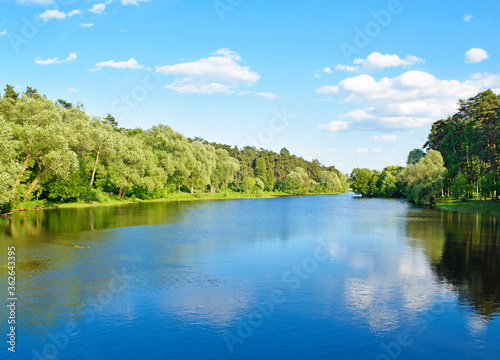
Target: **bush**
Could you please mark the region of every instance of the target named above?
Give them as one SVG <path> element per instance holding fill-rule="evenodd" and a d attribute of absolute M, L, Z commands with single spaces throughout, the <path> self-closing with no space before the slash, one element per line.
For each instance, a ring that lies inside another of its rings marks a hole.
<path fill-rule="evenodd" d="M 96 202 L 103 203 L 107 202 L 111 199 L 110 198 L 108 194 L 104 193 L 97 189 L 92 189 L 84 196 L 84 200 L 87 202 Z"/>

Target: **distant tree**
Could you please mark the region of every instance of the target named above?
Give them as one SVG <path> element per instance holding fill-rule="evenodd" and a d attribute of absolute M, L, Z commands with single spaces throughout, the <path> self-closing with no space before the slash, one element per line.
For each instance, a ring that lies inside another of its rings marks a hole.
<path fill-rule="evenodd" d="M 259 178 L 257 178 L 255 179 L 254 192 L 257 193 L 257 194 L 262 192 L 263 190 L 264 192 L 265 187 L 264 182 Z"/>
<path fill-rule="evenodd" d="M 63 107 L 67 109 L 72 107 L 73 106 L 72 103 L 70 103 L 62 99 L 58 99 L 58 101 L 57 102 Z"/>
<path fill-rule="evenodd" d="M 283 148 L 281 149 L 279 154 L 282 156 L 290 156 L 290 152 L 287 150 L 289 149 Z"/>
<path fill-rule="evenodd" d="M 244 178 L 242 182 L 242 189 L 247 193 L 252 191 L 256 183 L 256 179 L 255 178 L 247 177 L 248 178 Z"/>
<path fill-rule="evenodd" d="M 351 175 L 351 179 L 352 183 L 351 186 L 354 192 L 363 196 L 368 197 L 373 195 L 371 191 L 371 186 L 373 174 L 371 170 L 364 168 L 363 169 L 355 168 Z"/>
<path fill-rule="evenodd" d="M 24 94 L 27 97 L 31 99 L 34 99 L 41 98 L 41 96 L 38 92 L 37 89 L 32 88 L 28 86 Z"/>
<path fill-rule="evenodd" d="M 292 191 L 292 193 L 303 193 L 308 191 L 309 187 L 309 178 L 307 173 L 304 169 L 300 167 L 296 167 L 294 170 L 289 173 L 287 178 L 288 190 Z"/>
<path fill-rule="evenodd" d="M 108 113 L 106 117 L 103 120 L 109 123 L 113 128 L 117 129 L 118 127 L 118 123 L 114 117 L 110 114 Z"/>
<path fill-rule="evenodd" d="M 14 87 L 11 85 L 7 84 L 5 89 L 4 90 L 4 98 L 12 99 L 13 100 L 17 100 L 20 94 L 14 91 Z"/>
<path fill-rule="evenodd" d="M 331 193 L 332 193 L 336 191 L 340 191 L 342 185 L 340 180 L 337 174 L 333 172 L 327 171 L 321 171 L 319 174 L 320 179 L 320 183 L 323 187 L 324 191 Z"/>
<path fill-rule="evenodd" d="M 230 157 L 227 151 L 223 149 L 216 149 L 216 165 L 211 175 L 211 192 L 215 193 L 216 188 L 218 190 L 221 186 L 228 187 L 229 182 L 233 181 L 237 172 L 238 172 L 240 168 L 238 160 L 234 158 Z"/>
<path fill-rule="evenodd" d="M 416 164 L 421 158 L 425 156 L 425 152 L 421 149 L 417 149 L 419 148 L 412 150 L 409 154 L 407 160 L 407 164 Z"/>

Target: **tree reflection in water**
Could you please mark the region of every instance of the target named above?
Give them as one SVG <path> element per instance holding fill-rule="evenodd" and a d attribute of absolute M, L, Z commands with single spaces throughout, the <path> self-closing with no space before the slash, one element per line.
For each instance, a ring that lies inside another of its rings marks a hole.
<path fill-rule="evenodd" d="M 500 306 L 500 217 L 439 211 L 434 212 L 424 211 L 416 211 L 409 214 L 407 232 L 408 236 L 422 241 L 418 246 L 423 246 L 430 261 L 432 270 L 439 281 L 448 283 L 457 291 L 461 304 L 471 306 L 480 315 L 490 319 L 499 314 Z"/>

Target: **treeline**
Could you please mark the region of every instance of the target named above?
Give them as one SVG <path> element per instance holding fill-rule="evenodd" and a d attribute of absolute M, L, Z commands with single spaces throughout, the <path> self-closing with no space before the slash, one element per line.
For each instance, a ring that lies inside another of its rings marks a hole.
<path fill-rule="evenodd" d="M 328 167 L 321 165 L 318 160 L 308 161 L 291 154 L 284 148 L 278 153 L 252 147 L 239 148 L 208 142 L 200 138 L 190 139 L 164 125 L 157 125 L 148 130 L 119 128 L 115 119 L 110 115 L 103 119 L 88 116 L 81 104 L 72 104 L 60 99 L 54 102 L 39 94 L 37 90 L 29 87 L 20 95 L 8 84 L 0 101 L 0 136 L 2 147 L 0 155 L 0 208 L 11 208 L 22 202 L 46 200 L 53 202 L 102 201 L 109 197 L 150 199 L 165 198 L 171 193 L 187 192 L 192 194 L 202 192 L 217 192 L 224 189 L 257 194 L 263 191 L 274 191 L 289 194 L 324 193 L 345 192 L 349 186 L 347 177 L 332 166 Z"/>
<path fill-rule="evenodd" d="M 457 199 L 498 199 L 500 188 L 499 178 L 500 120 L 500 95 L 488 90 L 466 100 L 459 100 L 457 113 L 445 119 L 436 121 L 433 125 L 427 141 L 423 147 L 427 152 L 417 148 L 409 154 L 406 167 L 387 167 L 381 173 L 375 170 L 363 169 L 354 169 L 351 175 L 352 188 L 355 192 L 364 196 L 391 197 L 406 197 L 411 201 L 421 204 L 435 204 L 440 197 L 449 197 Z"/>

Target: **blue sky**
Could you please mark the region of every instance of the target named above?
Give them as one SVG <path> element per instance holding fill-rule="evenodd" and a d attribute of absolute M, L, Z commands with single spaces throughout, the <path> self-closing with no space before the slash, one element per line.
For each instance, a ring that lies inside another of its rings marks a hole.
<path fill-rule="evenodd" d="M 498 45 L 500 2 L 392 0 L 388 1 L 206 0 L 114 0 L 105 1 L 0 0 L 0 83 L 16 85 L 20 91 L 31 85 L 50 98 L 83 103 L 89 115 L 104 117 L 111 112 L 123 127 L 146 129 L 163 122 L 189 137 L 199 136 L 208 140 L 239 146 L 250 145 L 278 151 L 283 147 L 308 159 L 317 158 L 326 165 L 334 165 L 346 173 L 357 167 L 382 168 L 388 165 L 403 165 L 409 151 L 424 144 L 432 122 L 453 114 L 458 99 L 472 96 L 490 87 L 500 93 L 500 53 Z"/>

